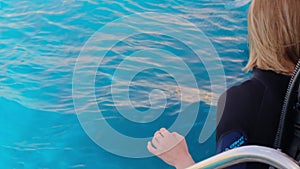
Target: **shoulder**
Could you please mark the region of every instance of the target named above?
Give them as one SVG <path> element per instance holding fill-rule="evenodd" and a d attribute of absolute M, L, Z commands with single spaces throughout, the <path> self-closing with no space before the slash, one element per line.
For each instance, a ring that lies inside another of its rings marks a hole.
<path fill-rule="evenodd" d="M 220 96 L 219 102 L 223 100 L 220 100 L 221 99 L 229 99 L 229 101 L 230 101 L 234 100 L 238 102 L 254 98 L 261 97 L 258 94 L 259 91 L 264 91 L 265 89 L 265 85 L 258 80 L 254 78 L 251 79 L 246 81 L 240 84 L 241 85 L 234 86 L 230 88 Z"/>
<path fill-rule="evenodd" d="M 248 80 L 239 85 L 231 87 L 220 96 L 218 103 L 218 110 L 220 111 L 223 109 L 227 110 L 229 109 L 234 111 L 232 112 L 236 112 L 233 110 L 240 110 L 240 109 L 244 110 L 245 108 L 252 107 L 263 98 L 265 87 L 259 80 L 253 78 L 253 79 Z"/>
<path fill-rule="evenodd" d="M 219 138 L 222 133 L 225 133 L 232 129 L 240 130 L 246 127 L 254 116 L 258 112 L 261 105 L 261 102 L 264 96 L 265 86 L 258 80 L 254 78 L 246 81 L 239 85 L 230 88 L 220 96 L 218 103 L 217 114 L 217 120 L 218 124 L 217 131 L 217 138 Z"/>

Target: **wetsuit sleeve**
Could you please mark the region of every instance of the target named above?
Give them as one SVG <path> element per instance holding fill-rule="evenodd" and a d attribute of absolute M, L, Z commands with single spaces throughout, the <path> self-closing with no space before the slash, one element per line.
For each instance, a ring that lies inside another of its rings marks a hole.
<path fill-rule="evenodd" d="M 232 95 L 231 90 L 226 91 L 228 92 L 223 93 L 219 99 L 218 105 L 217 116 L 217 121 L 219 121 L 219 124 L 217 128 L 217 153 L 220 153 L 234 148 L 239 147 L 246 144 L 247 138 L 246 134 L 243 132 L 239 124 L 237 124 L 240 117 L 236 117 L 238 116 L 233 114 L 236 112 L 236 108 L 233 108 L 235 100 L 238 99 Z M 246 169 L 246 164 L 238 164 L 240 165 L 236 165 L 226 168 L 229 169 Z M 226 102 L 227 99 L 231 99 L 229 100 Z M 227 117 L 222 117 L 225 116 Z"/>
<path fill-rule="evenodd" d="M 223 93 L 219 99 L 217 109 L 217 121 L 219 122 L 217 125 L 217 139 L 218 141 L 221 137 L 221 136 L 233 130 L 239 130 L 245 132 L 243 133 L 247 133 L 248 126 L 248 117 L 252 110 L 251 106 L 249 106 L 249 103 L 253 101 L 250 96 L 247 96 L 249 92 L 245 91 L 245 87 L 241 88 L 240 86 L 238 87 L 233 87 L 229 89 L 224 93 Z"/>
<path fill-rule="evenodd" d="M 255 89 L 251 83 L 252 82 L 247 82 L 239 86 L 236 86 L 231 88 L 221 95 L 219 99 L 217 111 L 217 122 L 219 122 L 217 126 L 217 153 L 219 153 L 235 148 L 248 144 L 248 138 L 249 130 L 251 130 L 251 116 L 253 112 L 258 111 L 256 105 L 260 103 L 259 97 L 253 96 L 252 92 Z M 234 169 L 245 169 L 247 168 L 246 164 L 240 164 L 227 168 Z"/>

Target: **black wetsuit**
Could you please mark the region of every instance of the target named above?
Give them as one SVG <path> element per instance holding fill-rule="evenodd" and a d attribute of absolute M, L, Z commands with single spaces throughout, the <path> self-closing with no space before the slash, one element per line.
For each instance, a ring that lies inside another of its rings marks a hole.
<path fill-rule="evenodd" d="M 272 71 L 266 71 L 256 68 L 252 78 L 237 86 L 232 87 L 229 89 L 220 97 L 218 105 L 218 118 L 220 121 L 217 127 L 217 153 L 222 152 L 237 147 L 245 145 L 258 145 L 272 147 L 278 126 L 281 111 L 285 95 L 290 78 L 291 77 L 279 74 Z M 256 163 L 250 163 L 233 166 L 229 168 L 248 169 L 268 169 L 268 166 Z"/>

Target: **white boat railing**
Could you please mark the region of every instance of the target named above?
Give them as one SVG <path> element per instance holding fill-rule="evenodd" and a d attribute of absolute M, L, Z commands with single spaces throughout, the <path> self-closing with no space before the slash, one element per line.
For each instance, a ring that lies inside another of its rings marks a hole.
<path fill-rule="evenodd" d="M 237 148 L 236 148 L 219 154 L 207 159 L 192 166 L 185 169 L 217 169 L 231 166 L 233 165 L 242 163 L 247 162 L 257 162 L 264 163 L 277 168 L 282 169 L 300 169 L 299 163 L 298 163 L 293 159 L 287 155 L 277 150 L 271 148 L 259 146 L 245 146 Z"/>

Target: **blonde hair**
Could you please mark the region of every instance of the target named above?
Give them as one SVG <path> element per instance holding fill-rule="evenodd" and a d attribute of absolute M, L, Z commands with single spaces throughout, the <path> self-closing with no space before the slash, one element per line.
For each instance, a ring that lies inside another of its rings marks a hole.
<path fill-rule="evenodd" d="M 253 0 L 248 15 L 248 31 L 250 54 L 248 63 L 244 69 L 248 71 L 253 69 L 255 67 L 266 70 L 271 70 L 282 74 L 291 75 L 296 64 L 300 58 L 300 0 Z"/>

